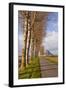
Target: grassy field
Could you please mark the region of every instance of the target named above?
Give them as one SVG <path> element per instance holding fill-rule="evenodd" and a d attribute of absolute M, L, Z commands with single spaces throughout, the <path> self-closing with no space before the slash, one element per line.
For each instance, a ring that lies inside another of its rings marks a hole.
<path fill-rule="evenodd" d="M 36 78 L 40 78 L 41 76 L 40 67 L 39 58 L 38 57 L 34 57 L 31 59 L 31 63 L 28 65 L 27 66 L 24 70 L 19 69 L 18 74 L 19 72 L 18 78 L 21 79 Z"/>
<path fill-rule="evenodd" d="M 58 64 L 58 56 L 44 56 L 45 59 L 48 60 L 53 63 Z"/>

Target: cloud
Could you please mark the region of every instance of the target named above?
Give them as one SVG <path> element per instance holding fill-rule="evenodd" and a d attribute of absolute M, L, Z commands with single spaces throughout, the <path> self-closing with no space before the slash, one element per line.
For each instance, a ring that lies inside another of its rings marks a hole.
<path fill-rule="evenodd" d="M 42 43 L 46 50 L 49 50 L 52 54 L 57 55 L 58 53 L 58 13 L 56 12 L 50 12 L 48 15 L 48 17 L 46 27 L 46 37 L 43 38 L 43 43 Z"/>
<path fill-rule="evenodd" d="M 52 54 L 57 55 L 58 53 L 58 32 L 54 31 L 50 32 L 47 32 L 46 36 L 43 40 L 43 44 L 46 50 L 49 50 Z"/>

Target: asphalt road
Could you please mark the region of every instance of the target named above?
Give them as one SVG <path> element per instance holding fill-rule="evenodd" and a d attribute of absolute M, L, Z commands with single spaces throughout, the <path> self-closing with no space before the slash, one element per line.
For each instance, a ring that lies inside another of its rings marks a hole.
<path fill-rule="evenodd" d="M 40 59 L 40 66 L 41 72 L 41 76 L 42 78 L 46 77 L 44 78 L 49 77 L 57 77 L 58 75 L 58 64 L 53 63 L 50 61 L 44 59 Z"/>

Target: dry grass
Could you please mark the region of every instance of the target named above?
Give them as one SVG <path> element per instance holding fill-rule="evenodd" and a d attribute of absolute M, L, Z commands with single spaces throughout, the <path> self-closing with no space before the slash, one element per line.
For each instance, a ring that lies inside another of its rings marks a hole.
<path fill-rule="evenodd" d="M 50 62 L 58 64 L 58 56 L 45 56 L 44 58 L 47 60 L 51 61 Z"/>

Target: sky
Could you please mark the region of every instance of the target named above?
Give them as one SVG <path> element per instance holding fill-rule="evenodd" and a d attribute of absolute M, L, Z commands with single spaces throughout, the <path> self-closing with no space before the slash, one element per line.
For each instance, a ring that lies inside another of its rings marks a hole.
<path fill-rule="evenodd" d="M 23 30 L 22 31 L 23 27 L 23 19 L 19 18 L 18 21 L 18 53 L 20 57 L 22 54 L 22 48 L 24 45 L 24 41 Z"/>
<path fill-rule="evenodd" d="M 58 55 L 58 13 L 56 12 L 49 12 L 46 25 L 46 35 L 44 39 L 43 40 L 43 44 L 46 50 L 48 50 L 54 55 Z"/>

